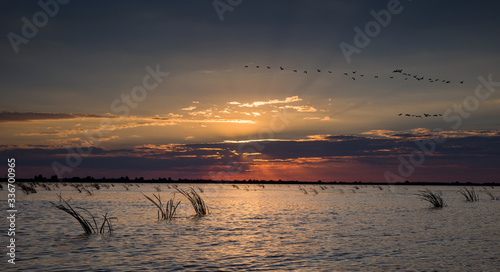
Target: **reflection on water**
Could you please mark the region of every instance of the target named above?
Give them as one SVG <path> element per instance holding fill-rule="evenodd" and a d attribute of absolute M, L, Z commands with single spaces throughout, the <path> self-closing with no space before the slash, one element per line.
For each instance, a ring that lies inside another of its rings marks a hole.
<path fill-rule="evenodd" d="M 182 201 L 177 213 L 179 217 L 170 222 L 158 221 L 155 208 L 140 192 L 150 195 L 160 193 L 165 200 L 175 191 L 162 184 L 158 193 L 155 185 L 145 184 L 126 188 L 120 185 L 93 191 L 94 195 L 79 194 L 73 187 L 62 187 L 54 191 L 43 191 L 27 196 L 18 191 L 18 220 L 16 265 L 9 265 L 8 270 L 56 271 L 87 270 L 120 271 L 143 270 L 233 271 L 256 270 L 392 271 L 397 270 L 463 270 L 492 271 L 500 267 L 500 259 L 496 257 L 500 249 L 500 201 L 489 200 L 485 195 L 479 202 L 466 203 L 453 187 L 432 188 L 442 190 L 449 207 L 439 210 L 429 209 L 429 204 L 421 201 L 414 194 L 423 187 L 411 186 L 399 187 L 392 191 L 387 187 L 336 185 L 330 186 L 267 185 L 263 188 L 256 185 L 239 186 L 212 184 L 194 186 L 209 206 L 211 213 L 203 218 L 192 218 L 194 212 L 187 200 L 176 194 L 176 198 Z M 50 201 L 57 201 L 59 192 L 75 206 L 85 207 L 97 215 L 105 213 L 119 218 L 113 222 L 115 232 L 111 235 L 85 235 L 76 220 L 51 206 Z M 2 201 L 6 203 L 6 191 L 0 191 Z M 0 227 L 7 230 L 6 221 L 2 219 Z M 489 190 L 500 195 L 500 187 Z M 190 185 L 178 185 L 183 188 Z"/>

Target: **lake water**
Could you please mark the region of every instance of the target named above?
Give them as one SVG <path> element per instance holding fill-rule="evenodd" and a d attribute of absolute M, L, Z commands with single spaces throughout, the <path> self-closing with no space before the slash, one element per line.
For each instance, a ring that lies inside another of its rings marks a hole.
<path fill-rule="evenodd" d="M 38 193 L 27 195 L 17 190 L 16 249 L 16 265 L 7 263 L 7 222 L 5 209 L 1 221 L 4 249 L 2 271 L 192 271 L 442 271 L 497 271 L 500 267 L 500 201 L 490 199 L 483 191 L 483 187 L 475 187 L 480 196 L 479 202 L 466 202 L 456 187 L 427 187 L 434 191 L 440 190 L 449 206 L 442 209 L 431 209 L 429 203 L 420 200 L 415 194 L 424 186 L 383 186 L 359 185 L 359 189 L 351 185 L 268 185 L 264 187 L 253 185 L 207 184 L 179 184 L 179 188 L 194 187 L 210 207 L 210 214 L 201 218 L 193 218 L 194 212 L 188 201 L 177 192 L 176 198 L 181 201 L 176 219 L 169 222 L 158 221 L 155 207 L 140 192 L 150 196 L 160 193 L 164 201 L 175 192 L 171 185 L 135 184 L 126 187 L 115 183 L 113 187 L 93 190 L 94 194 L 79 193 L 75 188 L 69 186 L 56 188 L 51 184 L 51 192 L 37 186 Z M 58 192 L 75 207 L 84 207 L 96 215 L 107 213 L 119 219 L 113 221 L 114 233 L 86 235 L 75 219 L 51 205 L 49 201 L 58 202 Z M 0 199 L 6 208 L 7 193 L 4 186 Z M 486 187 L 491 192 L 500 198 L 500 188 Z"/>

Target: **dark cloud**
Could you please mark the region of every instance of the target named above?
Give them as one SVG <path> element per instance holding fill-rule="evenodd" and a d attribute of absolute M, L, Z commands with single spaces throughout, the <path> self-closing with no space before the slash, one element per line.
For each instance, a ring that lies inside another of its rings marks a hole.
<path fill-rule="evenodd" d="M 325 159 L 319 163 L 327 167 L 331 163 L 358 163 L 371 167 L 379 168 L 381 177 L 386 169 L 396 169 L 399 163 L 398 156 L 402 156 L 408 159 L 412 151 L 420 151 L 419 147 L 413 140 L 389 139 L 374 139 L 366 137 L 352 136 L 332 136 L 327 140 L 301 141 L 270 141 L 254 143 L 225 143 L 191 144 L 168 146 L 144 146 L 133 149 L 107 150 L 94 147 L 90 155 L 82 157 L 82 162 L 75 169 L 86 169 L 91 176 L 93 171 L 107 171 L 113 177 L 122 170 L 137 170 L 138 172 L 151 171 L 177 172 L 182 171 L 193 172 L 201 176 L 207 176 L 209 171 L 229 169 L 231 163 L 238 162 L 241 171 L 251 171 L 253 165 L 274 162 L 286 161 L 293 165 L 296 159 L 320 158 Z M 435 150 L 432 155 L 426 155 L 422 169 L 433 169 L 440 168 L 454 175 L 463 170 L 469 172 L 473 169 L 478 169 L 478 179 L 483 175 L 491 176 L 498 173 L 498 164 L 500 164 L 500 136 L 479 137 L 475 136 L 466 136 L 458 138 L 448 138 L 443 143 L 435 144 Z M 0 156 L 13 156 L 17 159 L 20 166 L 48 168 L 54 160 L 64 164 L 69 149 L 50 149 L 45 146 L 38 147 L 18 148 L 14 147 L 0 152 Z M 242 155 L 242 152 L 256 152 L 261 154 Z M 433 142 L 431 138 L 419 140 Z M 252 159 L 261 159 L 265 161 L 256 162 Z"/>
<path fill-rule="evenodd" d="M 86 118 L 112 118 L 112 117 L 93 114 L 68 113 L 51 113 L 29 112 L 16 112 L 2 111 L 0 114 L 0 122 L 21 122 L 37 120 L 52 120 L 65 119 Z"/>

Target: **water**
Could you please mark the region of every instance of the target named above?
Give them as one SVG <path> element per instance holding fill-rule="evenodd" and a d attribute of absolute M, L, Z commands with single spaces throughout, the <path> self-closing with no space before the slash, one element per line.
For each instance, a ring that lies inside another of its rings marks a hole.
<path fill-rule="evenodd" d="M 209 206 L 211 213 L 203 218 L 192 218 L 194 213 L 186 199 L 176 193 L 176 198 L 182 201 L 177 218 L 170 222 L 158 221 L 155 208 L 140 192 L 150 195 L 158 193 L 154 184 L 133 185 L 126 190 L 121 183 L 109 188 L 94 189 L 94 196 L 79 192 L 68 186 L 46 191 L 38 186 L 38 194 L 26 195 L 17 191 L 16 250 L 16 265 L 9 264 L 4 251 L 2 271 L 166 271 L 170 270 L 203 271 L 397 271 L 496 271 L 500 266 L 500 201 L 490 200 L 481 187 L 476 188 L 481 198 L 479 202 L 467 203 L 456 187 L 429 187 L 434 191 L 441 190 L 449 206 L 442 209 L 430 209 L 430 204 L 419 200 L 415 193 L 424 188 L 419 186 L 383 187 L 342 185 L 331 186 L 267 185 L 263 188 L 257 185 L 238 185 L 239 189 L 227 184 L 181 184 L 180 188 L 195 187 Z M 49 203 L 58 201 L 58 192 L 74 206 L 85 207 L 96 215 L 106 213 L 119 219 L 113 221 L 114 231 L 112 235 L 84 235 L 78 222 Z M 166 200 L 175 190 L 162 183 L 160 195 Z M 0 225 L 4 233 L 3 244 L 7 245 L 7 221 L 3 218 Z M 488 188 L 495 196 L 500 196 L 500 188 Z M 6 203 L 7 191 L 0 191 L 2 203 Z"/>

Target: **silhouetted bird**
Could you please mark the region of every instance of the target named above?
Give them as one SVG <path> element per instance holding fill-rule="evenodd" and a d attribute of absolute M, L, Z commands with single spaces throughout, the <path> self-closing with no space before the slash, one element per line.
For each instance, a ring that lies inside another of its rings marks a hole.
<path fill-rule="evenodd" d="M 259 66 L 256 66 L 256 68 L 259 68 Z"/>
<path fill-rule="evenodd" d="M 303 72 L 307 74 L 307 71 L 305 71 Z"/>
<path fill-rule="evenodd" d="M 389 78 L 393 79 L 395 77 L 392 76 Z"/>
<path fill-rule="evenodd" d="M 450 81 L 446 81 L 447 84 L 451 82 Z"/>
<path fill-rule="evenodd" d="M 267 69 L 270 69 L 272 67 L 267 66 Z"/>
<path fill-rule="evenodd" d="M 280 66 L 280 70 L 284 70 L 284 68 Z"/>
<path fill-rule="evenodd" d="M 460 84 L 463 84 L 464 81 L 460 81 Z"/>
<path fill-rule="evenodd" d="M 296 73 L 297 71 L 298 70 L 294 70 L 292 71 Z"/>
<path fill-rule="evenodd" d="M 332 73 L 330 70 L 327 72 Z"/>
<path fill-rule="evenodd" d="M 352 77 L 353 80 L 356 80 L 354 79 L 356 78 Z"/>
<path fill-rule="evenodd" d="M 378 76 L 374 76 L 374 78 L 378 78 Z"/>
<path fill-rule="evenodd" d="M 362 77 L 365 75 L 360 75 Z"/>
<path fill-rule="evenodd" d="M 405 114 L 405 116 L 410 116 L 410 114 Z"/>
<path fill-rule="evenodd" d="M 400 116 L 404 113 L 400 113 L 400 114 L 397 115 Z"/>
<path fill-rule="evenodd" d="M 429 117 L 430 115 L 426 113 L 424 113 L 424 115 L 425 117 Z"/>
<path fill-rule="evenodd" d="M 347 76 L 348 74 L 349 73 L 345 73 L 343 74 Z"/>
<path fill-rule="evenodd" d="M 317 69 L 317 72 L 321 72 L 321 70 L 319 69 Z"/>
<path fill-rule="evenodd" d="M 355 71 L 351 72 L 354 74 L 357 72 Z"/>
<path fill-rule="evenodd" d="M 245 68 L 248 68 L 248 65 L 245 65 Z"/>
<path fill-rule="evenodd" d="M 444 116 L 441 114 L 439 114 L 439 116 Z"/>

